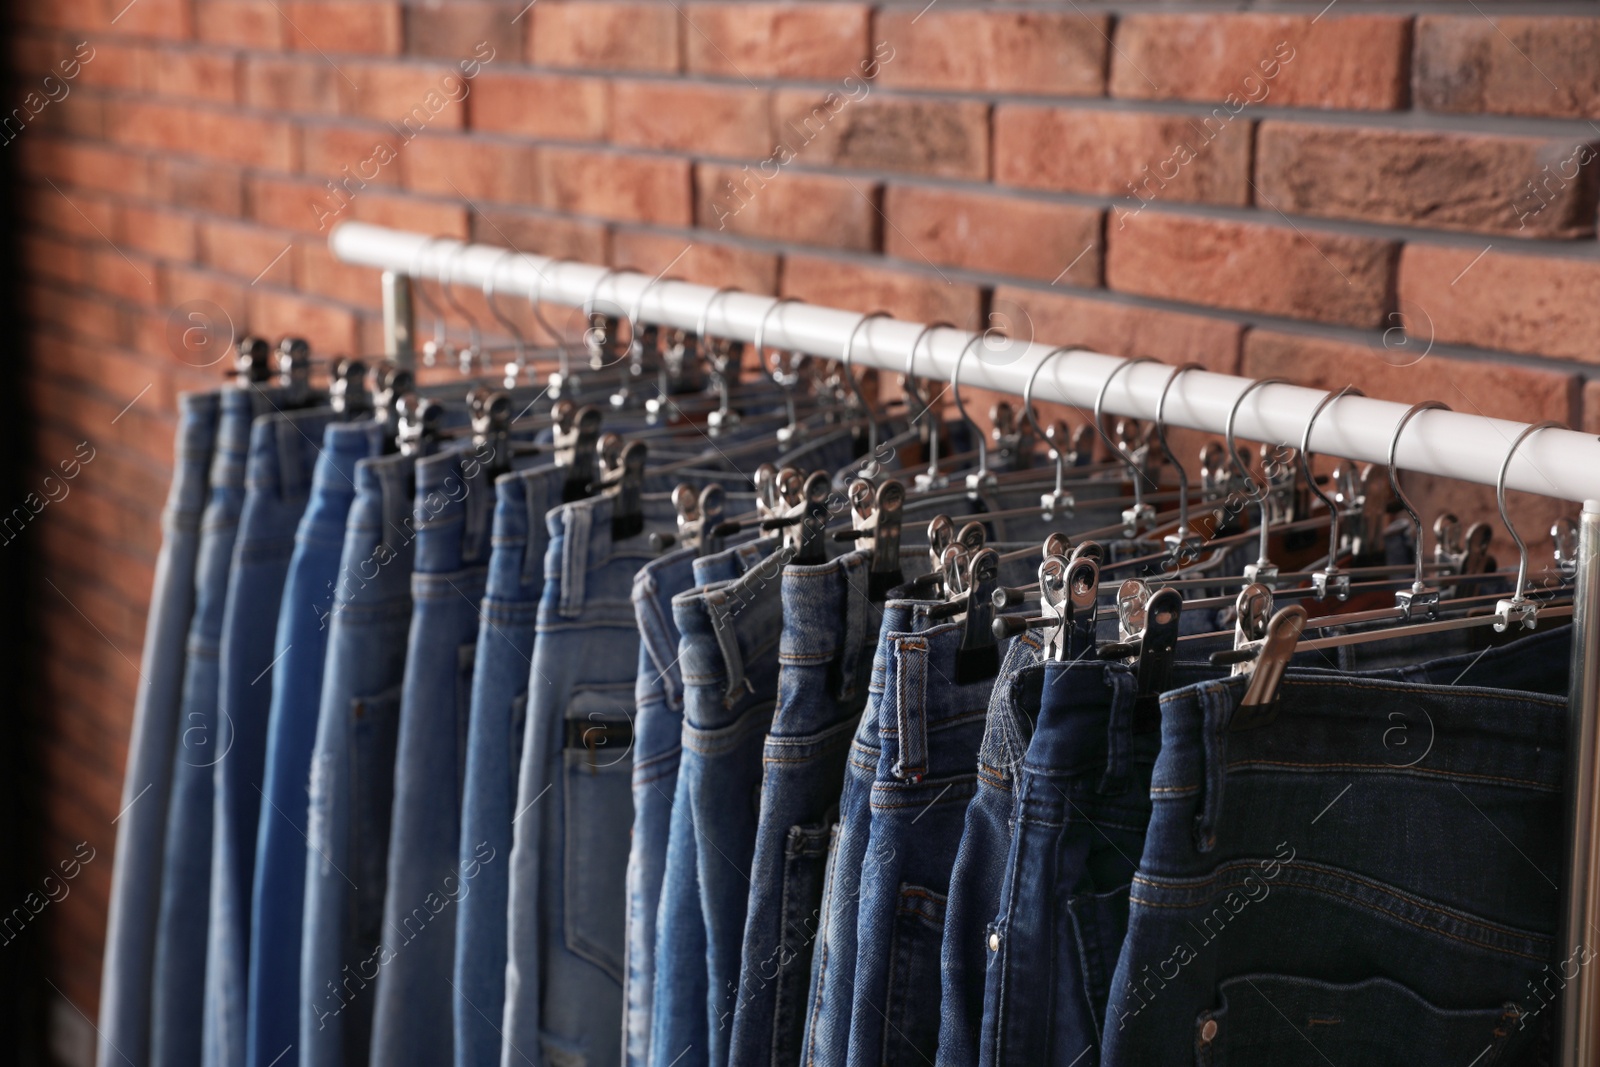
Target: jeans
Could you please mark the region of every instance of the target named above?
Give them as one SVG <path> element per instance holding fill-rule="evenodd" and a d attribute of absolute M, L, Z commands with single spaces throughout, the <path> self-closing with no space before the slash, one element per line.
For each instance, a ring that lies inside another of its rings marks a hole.
<path fill-rule="evenodd" d="M 467 738 L 475 661 L 488 568 L 494 497 L 485 455 L 461 449 L 425 457 L 416 462 L 411 616 L 399 718 L 383 929 L 392 956 L 380 970 L 376 990 L 372 1054 L 377 1064 L 447 1064 L 453 1055 L 452 1013 L 439 1014 L 438 1007 L 451 1003 L 456 934 L 456 905 L 471 893 L 486 868 L 507 859 L 486 840 L 470 842 L 471 852 L 463 859 L 460 834 Z"/>
<path fill-rule="evenodd" d="M 307 861 L 308 783 L 319 712 L 332 608 L 347 520 L 354 498 L 357 461 L 382 454 L 382 430 L 375 421 L 329 424 L 324 432 L 307 506 L 297 530 L 277 619 L 275 653 L 281 657 L 272 673 L 272 700 L 268 717 L 262 806 L 257 830 L 249 954 L 247 1067 L 293 1067 L 298 1063 L 302 925 Z"/>
<path fill-rule="evenodd" d="M 788 565 L 782 577 L 782 635 L 779 652 L 778 702 L 764 746 L 760 810 L 743 938 L 742 965 L 729 1056 L 734 1065 L 800 1062 L 813 945 L 821 926 L 821 906 L 828 851 L 852 739 L 867 696 L 881 611 L 868 597 L 870 551 L 853 551 L 820 565 Z"/>
<path fill-rule="evenodd" d="M 1045 664 L 1035 730 L 1015 774 L 1014 828 L 999 868 L 1001 883 L 989 912 L 989 926 L 966 930 L 964 947 L 983 978 L 981 1036 L 977 1061 L 982 1064 L 1096 1064 L 1108 983 L 1118 957 L 1127 921 L 1127 886 L 1144 843 L 1149 814 L 1150 772 L 1160 740 L 1153 714 L 1136 708 L 1137 669 L 1120 663 L 1054 661 Z M 1222 669 L 1203 664 L 1175 663 L 1170 684 L 1177 686 L 1220 676 Z"/>
<path fill-rule="evenodd" d="M 996 913 L 1012 835 L 1015 778 L 1027 748 L 1037 714 L 1045 667 L 1040 661 L 1040 633 L 1030 630 L 1012 642 L 990 698 L 976 767 L 977 783 L 967 808 L 952 873 L 942 940 L 941 1009 L 936 1064 L 967 1067 L 977 1062 L 983 1013 L 987 931 Z"/>
<path fill-rule="evenodd" d="M 944 622 L 919 633 L 886 634 L 885 698 L 878 706 L 878 733 L 882 743 L 870 796 L 870 848 L 873 860 L 861 873 L 855 980 L 847 1062 L 853 1067 L 869 1064 L 908 1064 L 934 1060 L 940 1021 L 942 943 L 947 897 L 967 806 L 976 788 L 977 765 L 994 679 L 957 684 L 955 666 L 965 624 Z"/>
<path fill-rule="evenodd" d="M 374 994 L 368 989 L 395 951 L 383 938 L 382 917 L 400 700 L 412 603 L 410 588 L 415 536 L 411 528 L 413 457 L 388 455 L 359 461 L 331 614 L 322 698 L 311 764 L 301 968 L 300 1053 L 304 1067 L 331 1067 L 368 1062 Z"/>
<path fill-rule="evenodd" d="M 141 1067 L 149 1063 L 151 993 L 169 797 L 172 789 L 188 634 L 196 601 L 196 565 L 202 538 L 201 525 L 221 401 L 218 393 L 181 395 L 173 477 L 163 517 L 163 541 L 157 560 L 140 673 L 143 683 L 136 697 L 118 824 L 103 967 L 97 1063 L 125 1062 Z"/>
<path fill-rule="evenodd" d="M 1498 690 L 1290 670 L 1280 684 L 1281 711 L 1271 723 L 1233 732 L 1226 728 L 1245 686 L 1242 678 L 1202 683 L 1165 695 L 1148 838 L 1133 882 L 1127 938 L 1111 984 L 1104 1036 L 1104 1064 L 1237 1062 L 1403 1064 L 1518 1063 L 1538 1045 L 1551 1021 L 1552 970 L 1578 966 L 1584 948 L 1556 944 L 1567 704 L 1562 697 Z M 1549 638 L 1528 647 L 1547 673 L 1562 673 L 1563 642 Z"/>
<path fill-rule="evenodd" d="M 779 548 L 738 579 L 677 596 L 671 607 L 681 637 L 679 648 L 684 697 L 681 761 L 673 799 L 666 872 L 657 933 L 654 1027 L 651 1039 L 651 1062 L 662 1066 L 676 1059 L 716 1067 L 726 1063 L 740 972 L 740 954 L 761 795 L 761 753 L 777 697 L 778 647 L 783 625 L 781 570 L 793 551 Z"/>
<path fill-rule="evenodd" d="M 671 609 L 672 598 L 695 587 L 730 580 L 745 572 L 770 545 L 746 544 L 701 557 L 692 549 L 676 549 L 644 566 L 635 579 L 632 594 L 641 646 L 635 690 L 634 759 L 632 784 L 634 817 L 626 880 L 628 899 L 626 962 L 624 981 L 625 1027 L 623 1057 L 629 1067 L 644 1067 L 648 1060 L 654 1001 L 657 918 L 666 870 L 673 803 L 682 751 L 683 687 L 678 654 L 680 636 Z"/>
<path fill-rule="evenodd" d="M 278 659 L 273 643 L 278 616 L 269 608 L 281 602 L 297 528 L 308 499 L 320 439 L 334 414 L 326 408 L 265 415 L 254 422 L 247 466 L 247 486 L 236 538 L 220 638 L 218 748 L 227 755 L 214 764 L 213 835 L 202 1061 L 215 1067 L 237 1067 L 245 1062 L 248 950 L 253 876 L 272 691 L 270 676 Z"/>
<path fill-rule="evenodd" d="M 890 635 L 928 625 L 918 607 L 927 603 L 892 599 L 883 605 L 866 704 L 852 740 L 840 796 L 838 819 L 831 831 L 822 902 L 822 923 L 812 961 L 808 1010 L 803 1040 L 805 1065 L 843 1065 L 848 1051 L 857 956 L 858 905 L 865 865 L 881 860 L 875 852 L 869 861 L 870 799 L 880 753 L 879 709 L 892 695 L 886 696 Z"/>
<path fill-rule="evenodd" d="M 644 493 L 641 498 L 645 531 L 617 542 L 611 537 L 615 498 L 605 494 L 560 507 L 547 515 L 550 536 L 531 673 L 511 857 L 502 1063 L 612 1065 L 620 1060 L 626 900 L 625 879 L 633 814 L 631 790 L 634 700 L 640 644 L 630 592 L 636 572 L 657 555 L 647 533 L 675 531 L 676 510 L 666 494 Z M 751 508 L 750 496 L 729 502 L 732 515 Z"/>
<path fill-rule="evenodd" d="M 188 633 L 180 723 L 174 742 L 172 786 L 168 805 L 151 998 L 151 1063 L 160 1067 L 192 1067 L 202 1060 L 201 1021 L 205 997 L 206 939 L 197 928 L 197 917 L 207 915 L 210 896 L 213 826 L 213 778 L 217 762 L 229 756 L 219 735 L 219 654 L 234 546 L 245 495 L 246 466 L 254 417 L 272 410 L 284 397 L 277 387 L 240 386 L 221 391 L 209 499 L 203 514 L 195 577 L 195 609 Z"/>

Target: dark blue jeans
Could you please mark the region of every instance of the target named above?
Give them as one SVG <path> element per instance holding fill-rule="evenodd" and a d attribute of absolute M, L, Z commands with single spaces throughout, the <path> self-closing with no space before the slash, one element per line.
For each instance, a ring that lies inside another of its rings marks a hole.
<path fill-rule="evenodd" d="M 1112 981 L 1104 1035 L 1105 1064 L 1228 1062 L 1405 1064 L 1518 1063 L 1536 1047 L 1553 1017 L 1554 973 L 1582 965 L 1587 949 L 1556 944 L 1567 708 L 1563 697 L 1450 685 L 1447 674 L 1420 682 L 1290 671 L 1279 689 L 1283 706 L 1273 723 L 1235 732 L 1228 729 L 1244 680 L 1205 682 L 1164 697 L 1160 751 L 1154 766 L 1149 834 L 1132 887 L 1128 934 Z M 1484 657 L 1540 659 L 1539 674 L 1561 675 L 1566 647 L 1553 633 Z"/>
<path fill-rule="evenodd" d="M 652 1063 L 665 1064 L 680 1056 L 690 1063 L 726 1065 L 740 969 L 740 957 L 761 789 L 761 753 L 777 697 L 778 645 L 783 623 L 781 574 L 791 551 L 780 548 L 733 581 L 679 595 L 672 602 L 684 689 L 682 752 L 673 803 L 665 882 L 658 926 Z"/>
<path fill-rule="evenodd" d="M 814 945 L 822 925 L 821 905 L 828 854 L 852 739 L 868 694 L 882 610 L 868 598 L 870 552 L 853 551 L 823 564 L 786 566 L 782 580 L 782 632 L 777 707 L 765 742 L 760 812 L 744 931 L 743 962 L 733 1026 L 731 1059 L 736 1065 L 800 1062 Z"/>
<path fill-rule="evenodd" d="M 143 682 L 136 696 L 118 823 L 102 978 L 97 1063 L 124 1062 L 143 1067 L 149 1062 L 152 979 L 169 799 L 172 789 L 188 635 L 196 600 L 196 569 L 221 397 L 214 393 L 181 395 L 172 482 L 162 518 L 163 540 L 157 560 L 140 673 Z"/>
<path fill-rule="evenodd" d="M 215 763 L 212 867 L 202 1062 L 218 1067 L 245 1063 L 251 902 L 274 675 L 281 663 L 275 645 L 278 617 L 298 527 L 308 502 L 321 439 L 335 414 L 327 408 L 264 415 L 254 422 L 247 468 L 247 486 L 235 544 L 220 641 L 218 738 L 224 756 Z"/>
<path fill-rule="evenodd" d="M 632 1067 L 641 1067 L 648 1062 L 654 999 L 657 920 L 666 869 L 673 800 L 682 752 L 683 686 L 678 653 L 680 635 L 672 615 L 672 598 L 693 588 L 736 578 L 774 546 L 748 543 L 705 556 L 697 556 L 694 549 L 675 549 L 643 567 L 635 579 L 632 595 L 641 643 L 635 698 L 633 791 L 634 818 L 627 873 L 628 903 L 627 952 L 624 993 L 626 1015 L 624 1061 Z"/>
<path fill-rule="evenodd" d="M 227 756 L 219 735 L 219 654 L 235 540 L 242 511 L 252 422 L 256 416 L 272 412 L 283 399 L 282 389 L 249 387 L 231 387 L 219 393 L 219 413 L 210 478 L 210 497 L 203 514 L 195 577 L 195 608 L 188 633 L 180 719 L 174 740 L 172 787 L 168 805 L 151 998 L 151 1064 L 192 1067 L 201 1061 L 201 1025 L 205 994 L 206 938 L 197 934 L 196 919 L 208 913 L 212 862 L 214 778 L 216 763 Z"/>
<path fill-rule="evenodd" d="M 347 518 L 355 496 L 356 465 L 361 459 L 382 454 L 382 431 L 376 422 L 331 423 L 324 432 L 309 501 L 297 532 L 277 620 L 276 648 L 280 657 L 272 675 L 272 699 L 267 728 L 264 798 L 257 832 L 249 959 L 247 1067 L 270 1067 L 279 1056 L 278 1067 L 297 1062 L 302 924 L 307 850 L 308 783 L 320 704 L 331 615 Z"/>

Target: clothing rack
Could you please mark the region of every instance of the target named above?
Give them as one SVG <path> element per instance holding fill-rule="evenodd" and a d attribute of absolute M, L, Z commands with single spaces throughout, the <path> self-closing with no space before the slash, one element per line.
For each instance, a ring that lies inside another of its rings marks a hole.
<path fill-rule="evenodd" d="M 1116 373 L 1128 360 L 1072 347 L 1039 366 L 1057 346 L 990 335 L 976 345 L 971 331 L 878 317 L 863 323 L 860 313 L 705 286 L 349 221 L 330 235 L 330 248 L 339 260 L 382 270 L 386 353 L 404 365 L 415 359 L 410 279 L 421 278 L 513 298 L 599 310 L 691 331 L 705 322 L 710 335 L 752 343 L 761 331 L 764 346 L 838 361 L 854 331 L 851 365 L 949 381 L 959 361 L 961 385 L 1020 395 L 1037 367 L 1033 399 L 1090 409 L 1105 385 L 1105 411 L 1152 421 L 1164 388 L 1184 353 L 1172 353 L 1172 364 L 1143 362 Z M 1566 1067 L 1600 1067 L 1600 975 L 1581 962 L 1600 950 L 1600 622 L 1600 438 L 1565 429 L 1544 429 L 1526 438 L 1505 469 L 1504 486 L 1582 503 L 1569 703 L 1567 863 L 1558 969 L 1563 979 L 1559 1062 Z M 1264 384 L 1238 403 L 1252 379 L 1195 370 L 1172 383 L 1162 414 L 1168 425 L 1221 434 L 1234 410 L 1235 436 L 1254 441 L 1299 443 L 1323 391 L 1285 384 Z M 1492 486 L 1499 483 L 1506 455 L 1527 425 L 1465 412 L 1426 409 L 1409 420 L 1395 450 L 1398 468 Z M 1309 443 L 1313 453 L 1384 465 L 1408 405 L 1347 395 L 1318 414 Z M 1349 368 L 1358 386 L 1361 367 Z"/>

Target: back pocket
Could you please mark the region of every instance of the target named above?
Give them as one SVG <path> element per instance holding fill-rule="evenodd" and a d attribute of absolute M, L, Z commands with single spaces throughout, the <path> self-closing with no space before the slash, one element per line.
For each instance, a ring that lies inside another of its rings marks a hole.
<path fill-rule="evenodd" d="M 621 984 L 624 972 L 627 902 L 626 873 L 633 820 L 632 785 L 632 708 L 621 705 L 616 697 L 602 692 L 586 691 L 575 695 L 566 720 L 563 752 L 564 826 L 564 930 L 567 949 L 599 966 Z"/>
<path fill-rule="evenodd" d="M 1263 974 L 1229 978 L 1218 985 L 1218 1007 L 1196 1017 L 1194 1041 L 1199 1067 L 1251 1067 L 1260 1063 L 1278 1067 L 1326 1067 L 1328 1063 L 1366 1067 L 1412 1067 L 1419 1062 L 1490 1067 L 1514 1063 L 1533 1042 L 1540 1028 L 1530 1019 L 1525 1027 L 1516 1003 L 1475 1010 L 1448 1010 L 1435 1006 L 1402 985 L 1385 978 L 1373 978 L 1357 983 L 1339 984 L 1292 976 Z"/>
<path fill-rule="evenodd" d="M 941 954 L 947 897 L 930 890 L 902 882 L 899 892 L 890 950 L 883 1057 L 883 1067 L 924 1067 L 935 1060 L 941 1016 L 939 1008 L 941 993 Z"/>

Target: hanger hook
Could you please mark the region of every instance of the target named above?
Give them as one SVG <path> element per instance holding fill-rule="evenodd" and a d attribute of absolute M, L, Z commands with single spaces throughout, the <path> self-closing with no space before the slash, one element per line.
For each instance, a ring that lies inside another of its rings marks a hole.
<path fill-rule="evenodd" d="M 1300 446 L 1300 462 L 1310 490 L 1324 503 L 1330 514 L 1329 552 L 1325 566 L 1328 574 L 1336 570 L 1339 545 L 1339 531 L 1340 509 L 1317 483 L 1311 464 L 1310 440 L 1316 419 L 1329 406 L 1343 397 L 1350 396 L 1364 397 L 1364 393 L 1353 385 L 1347 385 L 1336 393 L 1325 394 L 1318 402 L 1309 416 L 1302 435 Z"/>
<path fill-rule="evenodd" d="M 629 319 L 631 329 L 629 349 L 629 354 L 634 374 L 643 375 L 643 356 L 644 352 L 642 334 L 639 324 L 643 322 L 643 305 L 645 297 L 654 287 L 664 282 L 681 280 L 674 277 L 657 275 L 646 283 L 636 296 Z"/>
<path fill-rule="evenodd" d="M 469 323 L 469 353 L 462 354 L 464 371 L 468 360 L 476 360 L 482 350 L 482 330 L 480 321 L 461 304 L 455 295 L 454 287 L 455 277 L 461 258 L 470 250 L 471 246 L 463 243 L 458 243 L 441 275 L 441 291 L 449 305 Z"/>
<path fill-rule="evenodd" d="M 499 270 L 506 261 L 519 255 L 515 250 L 507 249 L 502 252 L 490 269 L 485 278 L 483 292 L 487 306 L 495 318 L 514 337 L 516 352 L 515 366 L 519 378 L 526 365 L 526 339 L 520 327 L 500 309 L 496 301 L 496 280 Z"/>
<path fill-rule="evenodd" d="M 604 329 L 593 326 L 594 307 L 599 298 L 599 289 L 606 282 L 631 269 L 626 267 L 606 268 L 596 280 L 582 308 L 584 317 L 586 346 L 591 353 L 591 369 L 599 370 L 608 365 L 605 360 L 605 351 L 607 340 Z M 629 329 L 630 347 L 636 331 L 634 321 L 620 305 L 616 305 L 618 311 L 625 320 Z"/>
<path fill-rule="evenodd" d="M 1225 439 L 1229 462 L 1244 480 L 1247 486 L 1252 485 L 1253 479 L 1237 449 L 1235 441 L 1235 430 L 1236 416 L 1244 401 L 1252 392 L 1267 385 L 1288 384 L 1283 379 L 1267 378 L 1250 382 L 1236 398 L 1231 408 L 1225 424 Z M 1271 489 L 1264 477 L 1258 501 L 1260 532 L 1258 559 L 1258 567 L 1267 564 L 1269 560 L 1269 530 L 1268 501 Z"/>
<path fill-rule="evenodd" d="M 956 329 L 950 322 L 938 321 L 927 325 L 921 330 L 913 341 L 908 353 L 905 388 L 909 408 L 909 401 L 914 395 L 920 400 L 919 380 L 915 374 L 914 367 L 917 350 L 925 337 L 939 328 Z M 936 476 L 937 472 L 939 448 L 939 435 L 937 426 L 930 425 L 928 429 L 929 435 L 929 476 Z M 931 400 L 910 420 L 914 424 L 930 412 L 932 408 Z"/>
<path fill-rule="evenodd" d="M 1093 422 L 1095 430 L 1106 442 L 1113 452 L 1127 467 L 1132 477 L 1136 513 L 1143 510 L 1142 481 L 1149 480 L 1147 475 L 1138 469 L 1136 461 L 1119 446 L 1106 431 L 1102 424 L 1103 403 L 1112 382 L 1119 374 L 1138 364 L 1160 362 L 1148 357 L 1135 357 L 1123 361 L 1107 376 L 1098 393 L 1093 408 Z"/>
<path fill-rule="evenodd" d="M 1415 575 L 1413 592 L 1422 592 L 1427 588 L 1423 580 L 1423 526 L 1420 516 L 1400 485 L 1396 463 L 1397 449 L 1404 428 L 1415 415 L 1426 410 L 1451 410 L 1441 401 L 1426 401 L 1410 407 L 1400 418 L 1395 428 L 1388 451 L 1388 476 L 1392 490 L 1410 517 L 1414 532 Z"/>
<path fill-rule="evenodd" d="M 880 318 L 893 318 L 888 311 L 878 310 L 861 316 L 848 335 L 842 353 L 841 361 L 853 392 L 868 419 L 869 455 L 876 455 L 878 443 L 878 428 L 876 416 L 868 404 L 863 390 L 853 370 L 853 348 L 857 335 L 867 322 Z"/>
<path fill-rule="evenodd" d="M 981 485 L 983 479 L 987 474 L 987 452 L 986 435 L 982 433 L 967 414 L 960 392 L 960 371 L 963 362 L 974 346 L 985 339 L 985 332 L 976 333 L 959 353 L 952 370 L 951 383 L 951 392 L 960 417 L 976 437 L 978 452 L 977 485 Z"/>
<path fill-rule="evenodd" d="M 1045 365 L 1056 356 L 1083 347 L 1075 345 L 1062 345 L 1050 350 L 1039 361 L 1030 373 L 1023 391 L 1024 414 L 1038 438 L 1048 442 L 1048 438 L 1037 420 L 1032 400 L 1032 393 L 1037 377 Z M 1059 499 L 1064 490 L 1064 471 L 1065 457 L 1061 450 L 1052 443 L 1050 448 L 1054 461 L 1056 474 L 1055 497 Z"/>
<path fill-rule="evenodd" d="M 781 353 L 775 366 L 766 362 L 765 337 L 767 324 L 773 312 L 786 305 L 800 302 L 799 298 L 791 296 L 776 298 L 762 314 L 755 332 L 754 340 L 756 359 L 766 369 L 773 380 L 783 391 L 788 418 L 786 432 L 792 434 L 797 429 L 798 423 L 793 393 L 793 387 L 797 380 L 793 374 L 784 370 Z M 799 365 L 791 365 L 791 370 Z"/>
<path fill-rule="evenodd" d="M 1191 361 L 1176 367 L 1164 385 L 1158 398 L 1155 417 L 1157 439 L 1168 462 L 1177 471 L 1179 488 L 1179 519 L 1176 537 L 1180 553 L 1189 535 L 1189 488 L 1186 470 L 1167 442 L 1164 412 L 1168 395 L 1174 383 L 1184 374 L 1190 371 L 1204 369 L 1201 364 Z"/>
<path fill-rule="evenodd" d="M 798 297 L 787 296 L 775 299 L 762 314 L 755 332 L 754 345 L 756 352 L 756 358 L 765 365 L 765 336 L 768 320 L 773 313 L 784 305 L 801 302 Z"/>
<path fill-rule="evenodd" d="M 434 342 L 436 346 L 442 345 L 447 337 L 443 311 L 428 293 L 423 282 L 424 274 L 417 269 L 421 265 L 432 255 L 432 250 L 439 244 L 450 239 L 436 236 L 427 238 L 416 250 L 408 275 L 413 281 L 413 292 L 432 315 L 434 320 Z"/>
<path fill-rule="evenodd" d="M 536 321 L 552 341 L 557 350 L 559 371 L 562 382 L 568 378 L 570 371 L 570 354 L 564 337 L 544 316 L 540 307 L 543 288 L 547 278 L 543 270 L 534 267 L 536 281 L 530 290 L 528 300 L 531 311 Z M 561 265 L 567 261 L 562 260 L 548 259 L 545 266 Z"/>
<path fill-rule="evenodd" d="M 696 335 L 703 343 L 706 339 L 711 309 L 718 299 L 732 293 L 743 292 L 736 287 L 721 287 L 714 290 L 707 299 L 698 320 Z"/>
<path fill-rule="evenodd" d="M 1524 595 L 1528 564 L 1528 552 L 1525 543 L 1512 522 L 1507 509 L 1505 494 L 1506 488 L 1505 484 L 1510 465 L 1518 449 L 1524 440 L 1540 430 L 1552 428 L 1566 428 L 1564 424 L 1553 420 L 1547 420 L 1525 427 L 1513 441 L 1502 463 L 1496 482 L 1496 493 L 1498 509 L 1502 520 L 1518 549 L 1519 559 L 1516 585 L 1512 603 L 1520 606 L 1526 602 Z"/>

